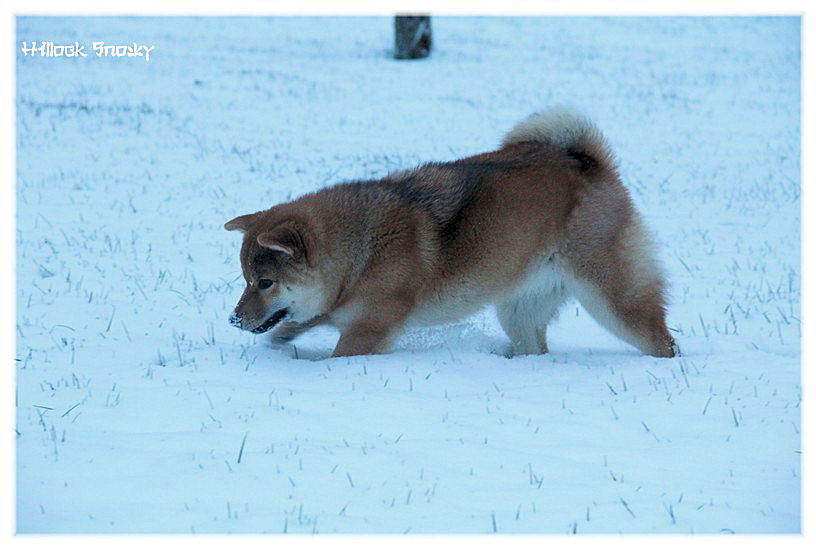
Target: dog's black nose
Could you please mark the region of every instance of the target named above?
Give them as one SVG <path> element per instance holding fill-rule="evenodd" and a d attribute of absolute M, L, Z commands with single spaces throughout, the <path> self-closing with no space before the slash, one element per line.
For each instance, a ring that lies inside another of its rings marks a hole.
<path fill-rule="evenodd" d="M 229 317 L 229 321 L 232 325 L 236 327 L 241 328 L 242 324 L 242 318 L 238 316 L 234 311 Z"/>

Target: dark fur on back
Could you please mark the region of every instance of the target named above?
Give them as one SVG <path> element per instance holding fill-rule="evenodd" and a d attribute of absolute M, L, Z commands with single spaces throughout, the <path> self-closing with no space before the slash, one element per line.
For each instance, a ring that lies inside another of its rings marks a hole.
<path fill-rule="evenodd" d="M 374 186 L 381 186 L 408 207 L 416 208 L 428 214 L 435 221 L 442 245 L 448 245 L 458 237 L 463 220 L 467 217 L 472 206 L 487 183 L 505 178 L 513 178 L 515 173 L 538 171 L 542 168 L 561 167 L 574 170 L 576 181 L 587 177 L 594 178 L 600 173 L 601 161 L 585 152 L 559 149 L 548 143 L 528 141 L 511 145 L 502 150 L 500 155 L 488 153 L 454 161 L 429 163 L 412 170 L 391 175 L 383 180 L 360 183 L 370 189 Z M 547 192 L 547 186 L 561 187 L 558 181 L 542 178 L 536 182 L 541 188 L 541 192 Z M 567 189 L 569 195 L 574 196 L 576 189 Z M 571 198 L 569 210 L 576 201 Z"/>
<path fill-rule="evenodd" d="M 518 162 L 458 160 L 454 162 L 429 164 L 383 182 L 386 187 L 408 206 L 420 209 L 428 214 L 436 224 L 442 244 L 448 244 L 457 236 L 462 220 L 467 214 L 467 210 L 488 180 L 498 174 L 519 168 Z M 444 185 L 433 185 L 428 183 L 440 179 L 444 181 Z"/>

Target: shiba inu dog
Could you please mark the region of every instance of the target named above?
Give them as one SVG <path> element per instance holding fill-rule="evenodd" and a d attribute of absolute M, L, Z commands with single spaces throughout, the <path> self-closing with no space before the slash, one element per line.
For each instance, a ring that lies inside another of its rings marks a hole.
<path fill-rule="evenodd" d="M 655 257 L 654 244 L 618 175 L 609 145 L 588 119 L 560 109 L 530 115 L 507 134 L 497 150 L 450 162 L 431 163 L 378 180 L 339 184 L 257 213 L 242 215 L 224 224 L 226 229 L 243 231 L 240 259 L 246 287 L 230 319 L 239 328 L 261 334 L 280 324 L 273 337 L 284 342 L 319 324 L 333 324 L 341 334 L 332 356 L 383 353 L 404 326 L 453 322 L 493 303 L 516 354 L 547 353 L 546 327 L 568 297 L 574 296 L 602 326 L 644 353 L 660 357 L 674 357 L 679 351 L 665 324 L 666 283 Z"/>

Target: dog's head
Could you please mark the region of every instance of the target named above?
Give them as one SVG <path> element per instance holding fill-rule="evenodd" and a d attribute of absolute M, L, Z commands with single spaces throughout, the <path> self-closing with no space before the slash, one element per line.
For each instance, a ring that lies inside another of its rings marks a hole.
<path fill-rule="evenodd" d="M 238 230 L 245 233 L 240 254 L 241 265 L 246 287 L 230 318 L 230 322 L 238 328 L 256 333 L 266 332 L 287 317 L 296 322 L 307 322 L 322 313 L 324 297 L 314 266 L 314 251 L 310 234 L 305 225 L 293 219 L 289 219 L 270 223 L 266 211 L 237 217 L 223 225 L 228 230 Z"/>

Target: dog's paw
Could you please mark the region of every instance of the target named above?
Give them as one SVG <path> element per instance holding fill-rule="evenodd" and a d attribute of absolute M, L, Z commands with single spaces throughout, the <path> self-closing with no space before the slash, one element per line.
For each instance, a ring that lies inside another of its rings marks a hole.
<path fill-rule="evenodd" d="M 283 321 L 269 336 L 269 343 L 274 346 L 283 346 L 289 343 L 302 333 L 304 331 L 302 325 L 289 321 Z"/>

